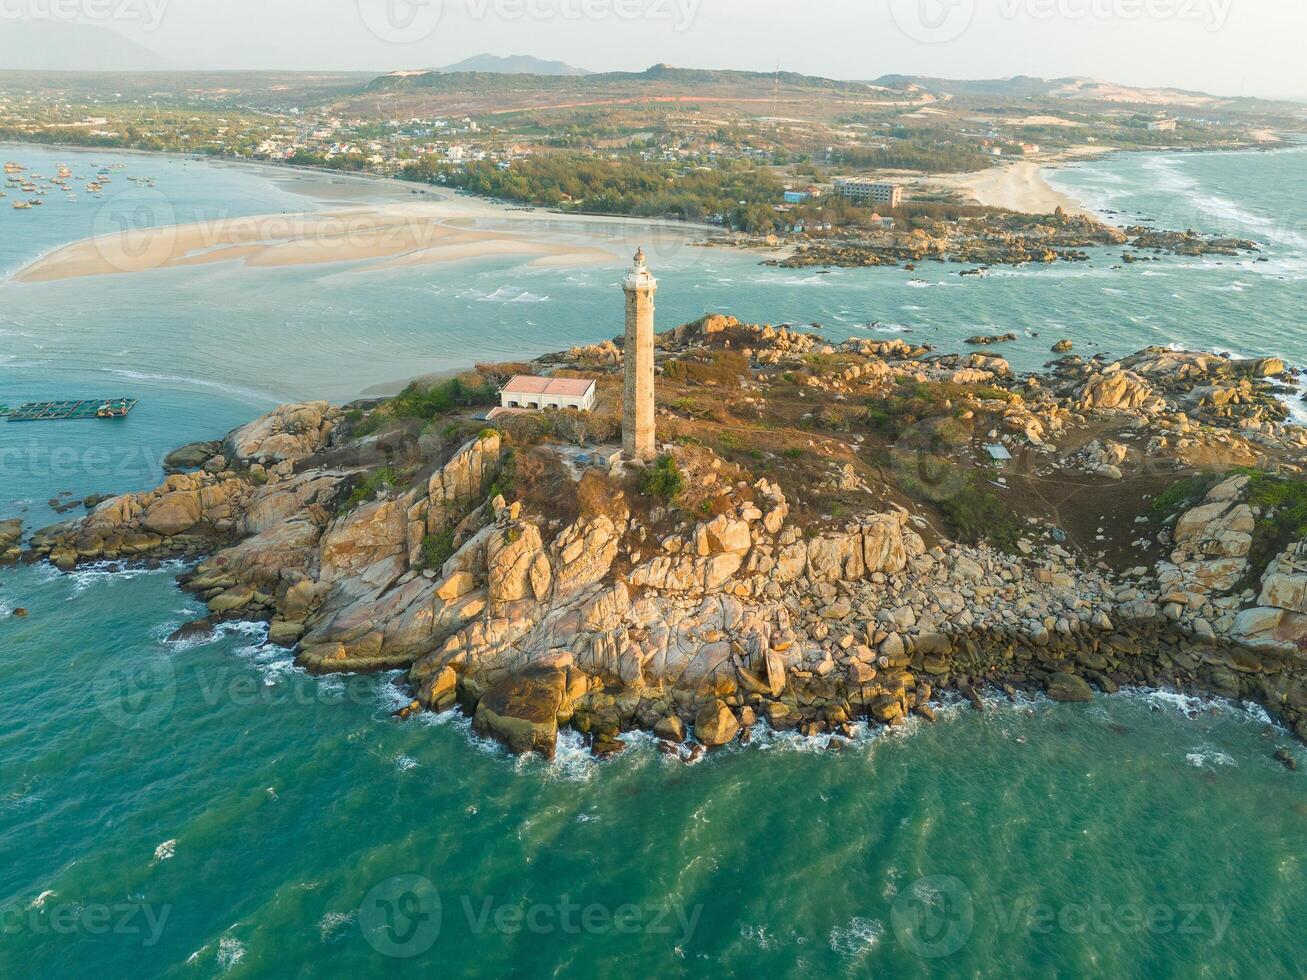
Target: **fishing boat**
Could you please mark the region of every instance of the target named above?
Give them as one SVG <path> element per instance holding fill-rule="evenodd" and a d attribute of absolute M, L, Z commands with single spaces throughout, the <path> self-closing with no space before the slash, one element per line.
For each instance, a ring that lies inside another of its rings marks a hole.
<path fill-rule="evenodd" d="M 13 209 L 19 210 L 32 208 L 32 204 L 26 201 L 14 201 L 11 205 Z"/>

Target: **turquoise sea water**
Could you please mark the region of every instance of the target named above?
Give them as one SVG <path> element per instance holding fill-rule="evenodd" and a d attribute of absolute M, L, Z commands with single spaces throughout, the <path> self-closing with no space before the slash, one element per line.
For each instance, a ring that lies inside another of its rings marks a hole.
<path fill-rule="evenodd" d="M 1078 706 L 995 700 L 983 715 L 960 707 L 903 735 L 864 738 L 840 755 L 796 738 L 762 738 L 689 767 L 665 760 L 647 740 L 602 766 L 569 740 L 556 763 L 512 760 L 472 738 L 460 719 L 390 719 L 399 698 L 388 677 L 310 679 L 250 626 L 198 647 L 166 643 L 172 629 L 201 612 L 165 568 L 149 573 L 0 569 L 0 975 L 135 977 L 449 975 L 940 975 L 1286 976 L 1307 973 L 1307 788 L 1269 756 L 1292 741 L 1257 710 L 1133 692 Z M 162 451 L 219 433 L 286 397 L 353 397 L 372 385 L 485 358 L 525 356 L 618 333 L 620 260 L 633 237 L 650 237 L 660 278 L 659 316 L 666 325 L 715 309 L 766 322 L 822 323 L 832 337 L 900 327 L 943 347 L 991 326 L 1023 334 L 1004 354 L 1035 368 L 1061 335 L 1123 353 L 1147 343 L 1180 343 L 1307 360 L 1304 150 L 1265 154 L 1118 157 L 1061 171 L 1055 181 L 1092 205 L 1266 241 L 1270 262 L 1178 259 L 1113 271 L 1114 253 L 1089 264 L 960 279 L 949 265 L 902 271 L 793 272 L 758 268 L 753 257 L 679 246 L 670 233 L 587 229 L 611 244 L 613 265 L 554 271 L 501 260 L 384 272 L 342 266 L 251 271 L 232 265 L 31 285 L 0 281 L 0 399 L 131 394 L 143 403 L 124 425 L 0 426 L 0 517 L 23 516 L 33 528 L 52 520 L 49 497 L 152 485 Z M 0 209 L 0 269 L 12 271 L 56 245 L 130 223 L 299 210 L 328 204 L 260 171 L 151 157 L 91 155 L 157 181 L 152 193 L 116 179 L 104 201 L 50 202 L 40 214 Z M 3 154 L 44 172 L 85 158 L 64 151 L 5 148 Z"/>

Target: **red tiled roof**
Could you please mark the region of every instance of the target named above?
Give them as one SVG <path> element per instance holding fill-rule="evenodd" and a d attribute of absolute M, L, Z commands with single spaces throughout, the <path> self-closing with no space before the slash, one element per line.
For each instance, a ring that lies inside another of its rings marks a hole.
<path fill-rule="evenodd" d="M 592 380 L 582 379 L 552 378 L 520 375 L 514 377 L 501 389 L 503 393 L 518 394 L 557 395 L 561 396 L 584 397 L 596 383 Z"/>

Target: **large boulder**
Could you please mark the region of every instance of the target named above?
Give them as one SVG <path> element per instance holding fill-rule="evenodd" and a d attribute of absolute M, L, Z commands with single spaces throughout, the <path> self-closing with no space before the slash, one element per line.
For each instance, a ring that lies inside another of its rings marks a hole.
<path fill-rule="evenodd" d="M 865 573 L 872 574 L 878 572 L 895 573 L 903 570 L 907 563 L 908 555 L 908 545 L 905 537 L 903 520 L 907 515 L 887 514 L 877 514 L 866 518 L 861 525 Z"/>
<path fill-rule="evenodd" d="M 476 707 L 473 723 L 474 730 L 482 736 L 495 738 L 516 755 L 535 751 L 552 760 L 555 753 L 558 727 L 557 720 L 566 688 L 566 674 L 564 670 L 549 669 L 540 671 L 531 671 L 507 678 L 491 687 L 482 697 Z"/>
<path fill-rule="evenodd" d="M 145 528 L 166 537 L 183 533 L 190 530 L 200 521 L 203 512 L 198 491 L 177 490 L 166 494 L 150 505 L 141 521 Z"/>
<path fill-rule="evenodd" d="M 221 441 L 207 441 L 189 444 L 172 451 L 164 459 L 162 467 L 164 472 L 168 474 L 178 473 L 198 469 L 204 465 L 209 458 L 220 451 L 222 447 Z"/>
<path fill-rule="evenodd" d="M 306 403 L 283 405 L 271 412 L 231 432 L 224 441 L 223 449 L 228 461 L 245 462 L 276 462 L 301 459 L 313 454 L 325 444 L 339 413 L 324 400 Z"/>
<path fill-rule="evenodd" d="M 1084 679 L 1070 673 L 1058 672 L 1050 677 L 1047 684 L 1047 694 L 1053 700 L 1059 702 L 1088 702 L 1092 700 L 1093 694 L 1092 688 Z"/>
<path fill-rule="evenodd" d="M 697 714 L 694 726 L 695 737 L 706 746 L 713 747 L 724 745 L 734 740 L 739 731 L 739 722 L 726 704 L 719 698 L 705 705 Z"/>
<path fill-rule="evenodd" d="M 703 526 L 703 536 L 706 549 L 700 547 L 700 554 L 731 553 L 744 553 L 750 548 L 751 537 L 748 525 L 745 521 L 725 514 L 721 514 Z"/>
<path fill-rule="evenodd" d="M 21 519 L 0 520 L 0 562 L 9 563 L 18 559 L 21 554 L 20 542 L 21 540 L 23 523 Z"/>
<path fill-rule="evenodd" d="M 1092 375 L 1083 385 L 1078 395 L 1077 406 L 1081 411 L 1110 410 L 1139 410 L 1147 412 L 1161 411 L 1165 406 L 1163 400 L 1157 396 L 1150 385 L 1138 374 L 1118 369 Z"/>

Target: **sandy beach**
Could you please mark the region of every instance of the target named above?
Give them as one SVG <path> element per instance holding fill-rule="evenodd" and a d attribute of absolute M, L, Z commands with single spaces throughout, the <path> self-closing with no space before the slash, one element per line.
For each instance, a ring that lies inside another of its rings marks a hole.
<path fill-rule="evenodd" d="M 1069 212 L 1084 212 L 1080 203 L 1070 196 L 1056 190 L 1046 181 L 1042 167 L 1034 162 L 1020 161 L 983 171 L 935 178 L 933 182 L 960 192 L 975 203 L 1024 213 L 1041 214 L 1052 213 L 1058 206 Z"/>
<path fill-rule="evenodd" d="M 614 262 L 621 254 L 597 245 L 561 241 L 540 231 L 523 228 L 492 230 L 469 220 L 462 202 L 439 201 L 393 204 L 298 214 L 256 216 L 133 230 L 79 241 L 56 249 L 14 274 L 17 282 L 48 282 L 89 276 L 132 273 L 158 269 L 238 261 L 249 267 L 273 267 L 358 262 L 380 267 L 409 266 L 507 255 L 562 266 Z"/>
<path fill-rule="evenodd" d="M 252 171 L 324 209 L 305 208 L 304 212 L 247 216 L 130 230 L 81 240 L 56 248 L 11 275 L 12 282 L 34 283 L 236 261 L 251 268 L 349 263 L 370 269 L 409 267 L 504 256 L 545 267 L 564 268 L 624 262 L 638 244 L 658 252 L 660 246 L 675 248 L 720 230 L 694 223 L 630 217 L 565 213 L 507 205 L 437 187 L 390 178 L 216 159 L 205 163 Z"/>

